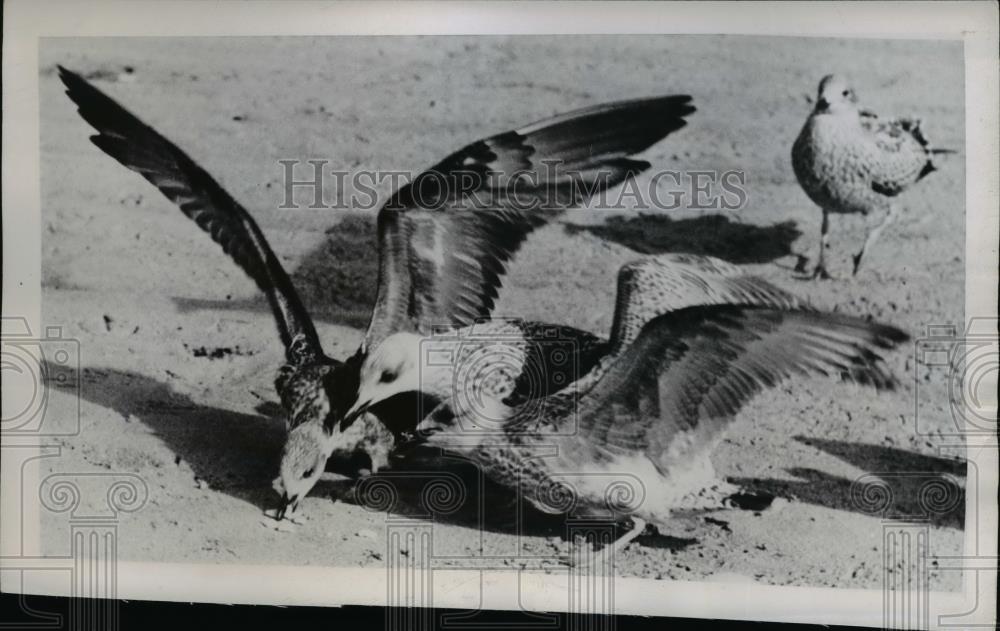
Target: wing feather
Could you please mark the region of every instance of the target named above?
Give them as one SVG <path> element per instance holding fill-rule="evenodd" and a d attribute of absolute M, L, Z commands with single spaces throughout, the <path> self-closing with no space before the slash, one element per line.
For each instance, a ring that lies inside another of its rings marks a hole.
<path fill-rule="evenodd" d="M 714 441 L 740 410 L 757 393 L 795 375 L 834 375 L 878 388 L 893 388 L 897 383 L 880 358 L 879 351 L 895 347 L 908 337 L 896 328 L 842 315 L 800 310 L 784 310 L 762 307 L 713 306 L 687 308 L 657 317 L 648 323 L 627 351 L 617 358 L 593 387 L 579 398 L 579 425 L 583 439 L 612 453 L 641 453 L 651 458 L 663 471 L 684 464 L 698 451 L 712 448 Z"/>
<path fill-rule="evenodd" d="M 709 256 L 686 254 L 663 254 L 624 265 L 619 272 L 615 312 L 612 328 L 612 356 L 622 352 L 632 343 L 645 324 L 662 314 L 692 307 L 716 305 L 747 305 L 785 309 L 809 309 L 808 304 L 790 293 L 762 279 L 746 275 L 738 266 Z"/>
<path fill-rule="evenodd" d="M 508 264 L 530 233 L 566 209 L 649 168 L 649 163 L 629 158 L 685 125 L 684 117 L 693 112 L 689 96 L 669 96 L 605 104 L 564 114 L 472 143 L 454 153 L 398 190 L 380 211 L 378 225 L 380 249 L 379 290 L 363 349 L 371 348 L 389 334 L 403 330 L 423 333 L 435 326 L 464 327 L 491 314 Z"/>
<path fill-rule="evenodd" d="M 873 141 L 879 153 L 878 158 L 871 166 L 872 189 L 879 194 L 891 197 L 899 194 L 910 185 L 934 170 L 931 151 L 929 144 L 920 127 L 921 123 L 919 119 L 907 118 L 882 119 L 870 111 L 862 111 L 860 118 L 862 127 Z"/>
<path fill-rule="evenodd" d="M 90 139 L 100 149 L 126 167 L 138 173 L 158 189 L 211 237 L 256 283 L 267 296 L 272 307 L 281 338 L 290 361 L 322 356 L 322 350 L 313 325 L 286 273 L 254 220 L 212 177 L 176 146 L 77 74 L 59 66 L 59 75 L 67 89 L 66 94 L 77 104 L 79 115 L 99 133 Z"/>

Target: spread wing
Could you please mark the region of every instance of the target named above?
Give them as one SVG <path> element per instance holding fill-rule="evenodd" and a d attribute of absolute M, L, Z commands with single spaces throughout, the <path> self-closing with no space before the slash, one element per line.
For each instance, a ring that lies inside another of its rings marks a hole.
<path fill-rule="evenodd" d="M 618 276 L 616 304 L 611 340 L 613 356 L 625 350 L 638 336 L 644 325 L 659 315 L 692 307 L 716 305 L 748 305 L 781 309 L 809 309 L 808 304 L 790 293 L 760 278 L 746 275 L 738 266 L 709 256 L 686 254 L 664 254 L 623 265 Z"/>
<path fill-rule="evenodd" d="M 404 330 L 426 333 L 433 326 L 461 327 L 490 316 L 507 264 L 529 234 L 561 211 L 570 208 L 648 168 L 650 163 L 630 158 L 686 124 L 683 118 L 694 111 L 688 96 L 669 96 L 605 104 L 573 112 L 475 142 L 456 152 L 398 190 L 382 209 L 377 220 L 380 251 L 379 289 L 363 348 L 371 348 L 389 334 Z"/>
<path fill-rule="evenodd" d="M 908 338 L 901 330 L 839 314 L 725 306 L 691 308 L 664 315 L 650 322 L 623 356 L 617 359 L 595 386 L 579 398 L 579 425 L 583 439 L 609 453 L 646 454 L 663 471 L 682 465 L 701 449 L 711 449 L 717 436 L 754 395 L 795 374 L 837 375 L 880 388 L 891 388 L 896 384 L 878 356 L 878 350 L 891 348 Z"/>
<path fill-rule="evenodd" d="M 323 354 L 312 322 L 284 270 L 254 220 L 214 179 L 177 147 L 78 75 L 60 66 L 59 75 L 67 89 L 66 94 L 77 104 L 80 116 L 99 132 L 90 139 L 96 146 L 126 167 L 140 174 L 201 227 L 256 283 L 269 299 L 289 361 L 294 363 Z"/>

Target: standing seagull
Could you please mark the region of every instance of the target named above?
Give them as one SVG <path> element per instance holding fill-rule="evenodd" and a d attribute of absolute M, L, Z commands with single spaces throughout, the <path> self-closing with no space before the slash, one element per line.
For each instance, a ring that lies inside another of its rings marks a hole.
<path fill-rule="evenodd" d="M 873 247 L 883 230 L 895 217 L 899 209 L 893 198 L 936 169 L 932 159 L 935 154 L 953 152 L 931 148 L 920 127 L 920 120 L 911 118 L 881 119 L 867 110 L 859 110 L 854 90 L 837 76 L 828 75 L 820 81 L 816 104 L 792 148 L 792 164 L 799 183 L 807 194 L 822 210 L 821 238 L 818 259 L 812 277 L 830 278 L 824 263 L 829 227 L 829 215 L 859 213 L 868 218 L 868 232 L 862 248 L 853 258 L 853 274 L 857 274 L 864 254 Z M 797 271 L 804 271 L 805 260 L 801 259 Z"/>
<path fill-rule="evenodd" d="M 757 393 L 795 374 L 833 374 L 879 388 L 895 387 L 876 350 L 893 348 L 908 337 L 900 330 L 849 316 L 820 312 L 764 280 L 744 275 L 736 266 L 705 256 L 667 255 L 624 266 L 619 274 L 617 302 L 609 352 L 590 373 L 549 397 L 517 406 L 486 397 L 480 410 L 437 410 L 421 422 L 418 433 L 427 444 L 469 457 L 494 481 L 523 493 L 535 507 L 549 514 L 611 509 L 619 518 L 631 514 L 636 527 L 618 542 L 621 547 L 642 531 L 644 520 L 664 524 L 673 511 L 700 508 L 698 496 L 718 483 L 708 458 L 725 429 L 745 403 Z M 413 335 L 396 334 L 382 343 L 386 348 L 369 356 L 361 370 L 359 401 L 348 414 L 362 412 L 372 401 L 417 384 L 446 400 L 455 375 L 454 365 L 431 365 L 413 356 Z M 477 431 L 477 420 L 484 417 L 498 421 L 491 431 Z M 386 372 L 395 377 L 396 388 L 381 381 Z"/>
<path fill-rule="evenodd" d="M 686 124 L 683 118 L 694 111 L 688 96 L 666 96 L 600 105 L 568 113 L 473 143 L 451 155 L 394 193 L 378 215 L 379 261 L 378 293 L 364 341 L 356 354 L 343 362 L 325 356 L 311 321 L 283 268 L 251 216 L 185 153 L 76 74 L 59 67 L 60 76 L 83 118 L 100 132 L 90 140 L 122 165 L 141 174 L 210 234 L 268 296 L 287 355 L 275 384 L 285 410 L 289 430 L 276 487 L 283 498 L 278 517 L 292 511 L 318 480 L 333 449 L 363 449 L 371 457 L 374 469 L 383 463 L 393 440 L 393 419 L 366 414 L 350 424 L 341 423 L 347 406 L 355 399 L 359 366 L 369 350 L 395 331 L 427 332 L 437 326 L 465 327 L 490 316 L 507 264 L 528 235 L 563 210 L 570 208 L 650 167 L 648 162 L 630 158 Z M 582 366 L 600 345 L 595 336 L 566 327 L 554 328 L 580 343 Z M 548 325 L 524 322 L 527 331 Z M 402 421 L 415 427 L 417 418 Z M 536 395 L 549 394 L 546 385 Z"/>

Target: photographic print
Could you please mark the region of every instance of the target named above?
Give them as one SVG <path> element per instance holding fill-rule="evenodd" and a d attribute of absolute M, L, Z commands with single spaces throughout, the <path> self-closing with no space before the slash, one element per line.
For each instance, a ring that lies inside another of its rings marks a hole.
<path fill-rule="evenodd" d="M 962 37 L 648 33 L 120 35 L 37 38 L 37 183 L 37 214 L 39 314 L 4 307 L 4 460 L 31 472 L 17 492 L 37 505 L 14 513 L 42 558 L 108 557 L 96 572 L 117 577 L 118 597 L 136 573 L 184 590 L 184 576 L 280 576 L 320 584 L 337 576 L 376 577 L 383 604 L 431 607 L 443 583 L 465 572 L 510 578 L 521 594 L 546 584 L 524 608 L 615 613 L 628 583 L 648 595 L 683 590 L 764 590 L 779 620 L 784 587 L 869 599 L 858 619 L 909 628 L 935 627 L 933 595 L 960 598 L 969 583 L 961 560 L 996 548 L 980 537 L 995 512 L 996 313 L 968 310 L 970 282 L 995 295 L 995 262 L 970 254 L 970 205 L 970 128 L 967 49 Z M 13 409 L 8 387 L 37 392 Z M 551 585 L 591 595 L 576 606 Z M 833 607 L 813 620 L 833 623 L 843 612 Z M 5 251 L 18 226 L 5 221 Z M 488 607 L 485 591 L 464 608 Z M 15 578 L 27 590 L 30 570 Z"/>

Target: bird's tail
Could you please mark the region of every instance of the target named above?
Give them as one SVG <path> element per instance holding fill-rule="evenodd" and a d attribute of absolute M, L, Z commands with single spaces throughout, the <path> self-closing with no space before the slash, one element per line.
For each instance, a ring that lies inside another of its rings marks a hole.
<path fill-rule="evenodd" d="M 950 149 L 934 148 L 921 128 L 921 120 L 917 118 L 901 119 L 900 122 L 903 129 L 911 134 L 916 141 L 922 146 L 927 157 L 927 161 L 917 177 L 920 179 L 937 170 L 937 166 L 934 162 L 934 156 L 940 155 L 957 153 L 956 150 Z"/>

